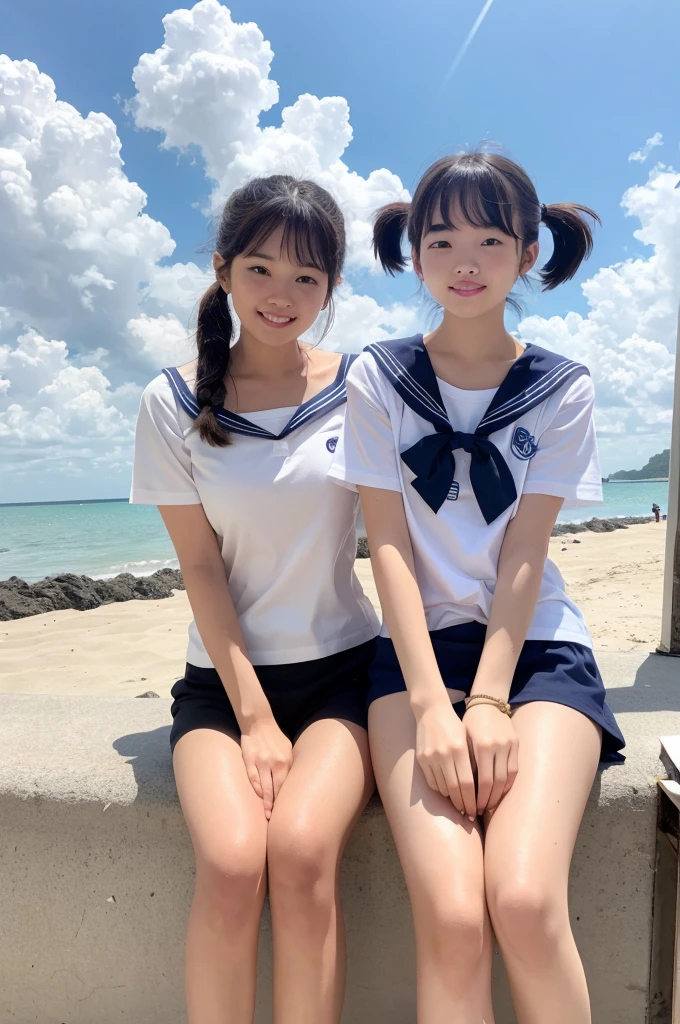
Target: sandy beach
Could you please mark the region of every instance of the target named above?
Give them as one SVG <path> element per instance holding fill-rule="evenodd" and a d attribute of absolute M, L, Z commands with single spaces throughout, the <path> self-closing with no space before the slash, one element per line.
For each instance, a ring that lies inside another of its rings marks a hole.
<path fill-rule="evenodd" d="M 0 623 L 0 692 L 114 696 L 135 696 L 150 690 L 165 698 L 183 669 L 190 609 L 186 593 L 176 591 L 171 598 L 157 601 L 131 601 L 84 611 L 67 610 Z M 551 539 L 550 555 L 562 572 L 570 594 L 583 610 L 597 649 L 625 651 L 656 649 L 660 631 L 666 523 L 651 523 L 605 534 L 585 533 Z M 378 609 L 378 600 L 369 560 L 357 560 L 356 569 L 365 590 Z"/>

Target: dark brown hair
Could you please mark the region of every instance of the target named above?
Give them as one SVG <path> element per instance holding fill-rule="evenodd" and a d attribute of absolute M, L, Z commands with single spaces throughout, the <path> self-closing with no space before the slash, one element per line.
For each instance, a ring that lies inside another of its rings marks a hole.
<path fill-rule="evenodd" d="M 402 241 L 405 231 L 412 250 L 419 254 L 422 239 L 436 220 L 452 229 L 451 210 L 456 207 L 469 224 L 480 227 L 494 227 L 521 242 L 523 250 L 538 239 L 539 225 L 542 221 L 552 234 L 554 247 L 550 259 L 540 272 L 543 290 L 550 290 L 573 277 L 583 260 L 591 254 L 593 242 L 592 231 L 584 215 L 600 223 L 598 215 L 590 208 L 574 203 L 541 204 L 533 184 L 523 168 L 504 156 L 491 152 L 474 152 L 444 157 L 433 164 L 420 180 L 411 203 L 395 202 L 380 209 L 375 220 L 373 239 L 374 252 L 385 270 L 392 275 L 405 269 L 407 261 L 402 252 Z"/>
<path fill-rule="evenodd" d="M 253 254 L 283 223 L 282 252 L 288 252 L 300 266 L 314 267 L 328 275 L 327 301 L 331 300 L 334 285 L 342 270 L 346 246 L 344 220 L 338 205 L 327 191 L 312 181 L 296 179 L 285 174 L 252 180 L 232 194 L 225 204 L 215 242 L 215 249 L 226 262 L 220 273 L 228 272 L 235 256 Z M 229 445 L 229 437 L 214 415 L 224 403 L 233 327 L 228 298 L 219 279 L 207 289 L 199 304 L 196 335 L 198 354 L 196 377 L 196 396 L 200 411 L 195 424 L 202 440 L 213 446 Z M 326 332 L 330 327 L 333 315 L 331 302 Z"/>

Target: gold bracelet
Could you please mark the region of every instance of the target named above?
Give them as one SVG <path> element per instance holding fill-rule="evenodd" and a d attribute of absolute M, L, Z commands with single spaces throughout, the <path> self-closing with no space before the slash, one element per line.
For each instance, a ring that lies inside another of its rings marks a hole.
<path fill-rule="evenodd" d="M 512 708 L 509 702 L 500 699 L 487 694 L 473 694 L 465 699 L 466 712 L 471 706 L 475 706 L 473 702 L 480 702 L 493 705 L 500 711 L 508 716 L 512 716 Z"/>

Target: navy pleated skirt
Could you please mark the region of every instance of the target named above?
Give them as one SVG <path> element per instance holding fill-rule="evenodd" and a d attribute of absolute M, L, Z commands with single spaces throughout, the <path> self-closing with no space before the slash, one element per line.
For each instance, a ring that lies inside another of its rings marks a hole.
<path fill-rule="evenodd" d="M 518 661 L 509 696 L 510 703 L 515 706 L 535 701 L 553 702 L 573 708 L 594 721 L 602 730 L 601 765 L 622 763 L 625 759 L 621 751 L 625 745 L 624 738 L 606 701 L 605 688 L 591 649 L 581 645 L 560 640 L 546 641 L 528 641 L 524 645 Z M 430 636 L 440 673 L 447 688 L 470 693 L 478 667 L 486 635 L 486 625 L 476 622 L 469 622 L 431 632 Z M 376 657 L 370 670 L 370 680 L 367 698 L 368 704 L 388 694 L 407 690 L 391 638 L 378 637 Z M 462 699 L 453 707 L 462 718 L 465 708 Z"/>

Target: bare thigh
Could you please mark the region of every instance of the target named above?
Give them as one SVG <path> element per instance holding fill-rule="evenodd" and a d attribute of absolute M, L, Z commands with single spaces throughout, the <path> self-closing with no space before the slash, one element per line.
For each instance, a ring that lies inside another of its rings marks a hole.
<path fill-rule="evenodd" d="M 485 846 L 486 880 L 492 910 L 495 896 L 499 889 L 539 890 L 551 885 L 559 886 L 565 900 L 569 868 L 577 835 L 597 768 L 601 746 L 601 731 L 590 719 L 571 708 L 548 702 L 533 702 L 519 707 L 512 718 L 519 738 L 519 771 L 513 786 L 487 823 Z"/>
<path fill-rule="evenodd" d="M 332 857 L 338 857 L 354 824 L 375 788 L 366 730 L 356 724 L 336 719 L 321 719 L 307 727 L 295 743 L 293 765 L 279 793 L 269 826 L 269 853 L 293 855 L 295 846 L 303 860 L 323 852 Z"/>
<path fill-rule="evenodd" d="M 198 871 L 214 869 L 223 874 L 238 876 L 263 876 L 266 856 L 267 826 L 262 800 L 257 796 L 248 780 L 238 738 L 212 729 L 196 729 L 182 736 L 175 746 L 173 764 L 179 798 L 195 851 Z"/>
<path fill-rule="evenodd" d="M 398 851 L 407 885 L 413 901 L 417 919 L 418 905 L 431 906 L 442 904 L 445 893 L 459 894 L 461 916 L 483 917 L 484 894 L 482 841 L 478 827 L 460 814 L 449 800 L 429 787 L 415 759 L 416 725 L 407 693 L 403 692 L 388 695 L 372 702 L 369 712 L 369 739 L 376 780 Z"/>

